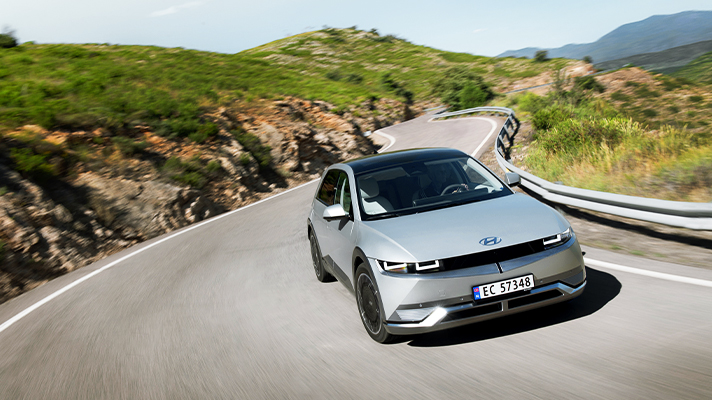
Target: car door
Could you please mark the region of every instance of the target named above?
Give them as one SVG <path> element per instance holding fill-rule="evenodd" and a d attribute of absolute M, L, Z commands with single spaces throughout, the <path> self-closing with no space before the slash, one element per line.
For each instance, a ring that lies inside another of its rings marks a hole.
<path fill-rule="evenodd" d="M 323 217 L 324 210 L 329 206 L 334 205 L 335 194 L 339 175 L 344 172 L 337 169 L 332 169 L 327 172 L 324 177 L 313 201 L 313 205 L 312 226 L 315 232 L 319 245 L 322 256 L 328 265 L 327 267 L 330 271 L 333 263 L 331 254 L 333 247 L 332 243 L 333 239 L 326 221 Z"/>
<path fill-rule="evenodd" d="M 331 238 L 331 255 L 334 265 L 334 272 L 344 284 L 351 284 L 352 267 L 351 266 L 355 240 L 354 236 L 354 211 L 352 205 L 352 200 L 351 181 L 345 171 L 341 171 L 338 177 L 334 198 L 334 204 L 341 204 L 348 214 L 348 218 L 335 219 L 330 221 L 326 221 L 327 229 Z"/>

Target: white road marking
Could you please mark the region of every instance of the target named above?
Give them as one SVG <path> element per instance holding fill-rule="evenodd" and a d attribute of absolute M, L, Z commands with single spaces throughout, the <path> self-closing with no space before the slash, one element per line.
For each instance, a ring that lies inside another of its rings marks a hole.
<path fill-rule="evenodd" d="M 76 286 L 106 270 L 132 257 L 171 239 L 204 225 L 218 220 L 261 203 L 275 198 L 317 181 L 316 179 L 293 188 L 232 211 L 222 214 L 187 228 L 144 247 L 108 264 L 93 272 L 69 284 L 40 300 L 0 325 L 0 333 L 43 305 Z M 628 267 L 601 261 L 585 259 L 586 264 L 591 266 L 612 269 L 635 274 L 673 281 L 708 287 L 712 287 L 712 281 L 685 277 Z M 492 123 L 492 128 L 486 137 L 472 154 L 473 158 L 496 129 L 496 123 L 490 119 L 479 117 L 474 117 L 470 119 L 481 119 Z M 379 152 L 385 151 L 396 143 L 396 139 L 390 135 L 377 131 L 375 132 L 390 140 L 390 144 Z"/>
<path fill-rule="evenodd" d="M 452 120 L 441 120 L 443 121 L 436 120 L 437 116 L 434 117 L 427 121 L 429 122 L 444 123 L 458 121 L 465 119 L 473 120 L 471 119 L 483 120 L 489 122 L 492 126 L 492 128 L 485 138 L 471 155 L 472 157 L 477 158 L 476 155 L 479 151 L 487 142 L 495 131 L 497 127 L 496 122 L 489 118 L 481 117 L 468 117 L 460 118 Z"/>
<path fill-rule="evenodd" d="M 389 145 L 377 151 L 380 153 L 384 152 L 394 145 L 396 143 L 396 139 L 392 136 L 383 132 L 380 130 L 373 132 L 376 134 L 378 134 L 386 138 L 390 141 Z"/>
<path fill-rule="evenodd" d="M 487 118 L 478 117 L 474 117 L 470 119 L 475 119 L 484 120 L 490 122 L 492 126 L 491 130 L 485 138 L 471 155 L 474 158 L 476 158 L 476 155 L 479 151 L 486 143 L 495 131 L 497 127 L 497 126 L 496 122 L 491 119 Z"/>
<path fill-rule="evenodd" d="M 675 275 L 635 268 L 620 265 L 586 258 L 584 260 L 586 265 L 595 267 L 611 269 L 634 274 L 656 278 L 676 282 L 684 283 L 712 288 L 712 281 Z"/>
<path fill-rule="evenodd" d="M 156 246 L 164 242 L 209 223 L 214 222 L 235 213 L 259 204 L 318 181 L 318 179 L 316 179 L 293 188 L 232 211 L 217 216 L 189 227 L 148 245 L 106 265 L 95 271 L 65 286 L 32 305 L 0 325 L 0 333 L 35 310 L 76 286 L 106 270 L 132 257 Z"/>

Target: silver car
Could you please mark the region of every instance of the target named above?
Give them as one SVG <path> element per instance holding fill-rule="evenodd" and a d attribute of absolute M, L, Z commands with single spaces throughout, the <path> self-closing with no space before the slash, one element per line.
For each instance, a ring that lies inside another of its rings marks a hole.
<path fill-rule="evenodd" d="M 327 281 L 335 277 L 355 294 L 359 313 L 366 331 L 376 341 L 386 343 L 396 335 L 415 334 L 449 328 L 536 308 L 571 299 L 582 293 L 586 283 L 583 257 L 578 241 L 567 220 L 553 209 L 525 195 L 516 193 L 478 161 L 464 153 L 453 149 L 417 149 L 369 156 L 330 166 L 323 175 L 308 218 L 308 232 L 314 269 L 318 280 Z M 519 184 L 519 175 L 507 173 L 506 178 L 510 186 Z"/>

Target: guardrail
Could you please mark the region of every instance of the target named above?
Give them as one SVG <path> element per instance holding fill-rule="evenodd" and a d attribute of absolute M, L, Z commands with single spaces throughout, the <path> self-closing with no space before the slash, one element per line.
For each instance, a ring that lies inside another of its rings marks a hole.
<path fill-rule="evenodd" d="M 522 186 L 538 195 L 547 201 L 633 219 L 695 230 L 712 230 L 712 203 L 701 203 L 683 202 L 653 199 L 609 193 L 570 187 L 549 182 L 516 167 L 510 161 L 509 152 L 520 125 L 513 110 L 502 107 L 480 107 L 454 112 L 437 114 L 434 119 L 477 113 L 500 113 L 508 116 L 496 139 L 495 148 L 495 154 L 500 167 L 506 172 L 514 172 L 520 175 Z"/>

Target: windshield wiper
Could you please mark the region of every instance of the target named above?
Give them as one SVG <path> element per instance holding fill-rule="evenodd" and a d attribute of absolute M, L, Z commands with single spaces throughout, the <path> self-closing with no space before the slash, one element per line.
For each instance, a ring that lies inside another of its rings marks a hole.
<path fill-rule="evenodd" d="M 377 220 L 390 218 L 394 217 L 398 217 L 402 215 L 404 215 L 400 213 L 391 212 L 380 214 L 369 216 L 368 220 Z"/>

